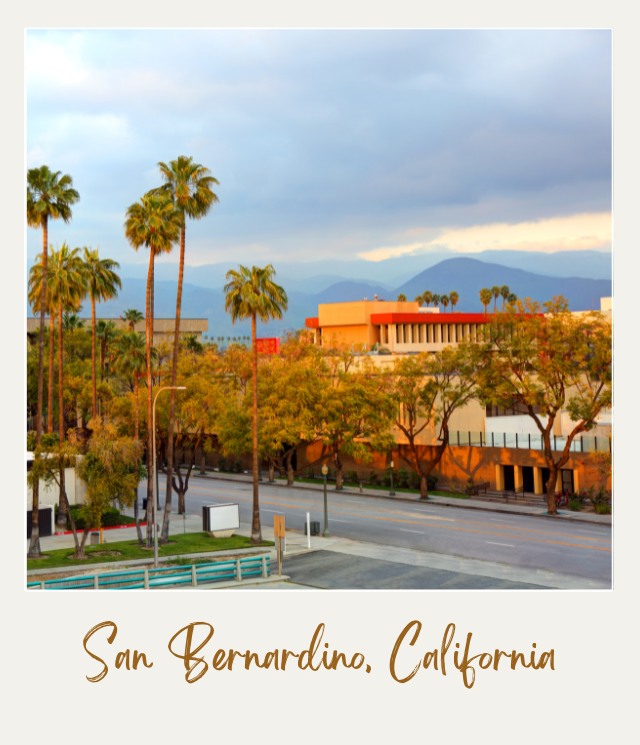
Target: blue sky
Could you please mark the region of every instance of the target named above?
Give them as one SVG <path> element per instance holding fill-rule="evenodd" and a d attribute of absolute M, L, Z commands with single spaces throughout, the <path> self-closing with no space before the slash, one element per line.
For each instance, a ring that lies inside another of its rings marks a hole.
<path fill-rule="evenodd" d="M 204 219 L 188 226 L 187 263 L 282 264 L 292 261 L 375 259 L 447 249 L 466 252 L 488 249 L 558 250 L 611 248 L 611 32 L 606 30 L 160 30 L 28 30 L 25 43 L 27 168 L 42 165 L 70 174 L 81 197 L 70 224 L 52 223 L 50 244 L 89 245 L 117 261 L 147 263 L 146 251 L 137 255 L 126 241 L 123 226 L 126 209 L 160 181 L 157 163 L 187 154 L 209 168 L 218 181 L 219 202 Z M 27 265 L 41 249 L 39 231 L 27 230 Z"/>

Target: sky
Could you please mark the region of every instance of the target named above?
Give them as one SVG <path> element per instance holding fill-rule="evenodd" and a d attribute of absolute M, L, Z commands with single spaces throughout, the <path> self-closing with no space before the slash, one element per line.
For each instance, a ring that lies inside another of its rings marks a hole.
<path fill-rule="evenodd" d="M 126 240 L 123 225 L 127 208 L 161 181 L 158 164 L 185 154 L 212 171 L 219 201 L 202 220 L 188 223 L 186 264 L 236 263 L 279 266 L 289 261 L 380 259 L 434 251 L 535 250 L 611 249 L 612 170 L 611 30 L 431 30 L 211 29 L 27 30 L 25 40 L 26 168 L 44 165 L 70 175 L 80 195 L 71 223 L 53 222 L 49 232 L 50 245 L 90 246 L 121 263 L 147 263 L 145 248 L 136 253 Z M 41 233 L 27 228 L 27 262 L 30 267 L 41 248 Z"/>

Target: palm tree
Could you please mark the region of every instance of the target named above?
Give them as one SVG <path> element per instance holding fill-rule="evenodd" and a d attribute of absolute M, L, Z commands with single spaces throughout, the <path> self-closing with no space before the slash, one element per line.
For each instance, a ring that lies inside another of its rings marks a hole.
<path fill-rule="evenodd" d="M 45 313 L 49 315 L 49 352 L 47 398 L 47 422 L 46 429 L 47 433 L 53 433 L 53 395 L 54 387 L 53 383 L 54 363 L 55 316 L 51 306 L 51 291 L 50 272 L 47 273 L 46 304 Z M 35 264 L 31 267 L 28 284 L 28 299 L 34 314 L 39 312 L 42 296 L 42 273 L 43 264 L 40 256 L 38 256 Z"/>
<path fill-rule="evenodd" d="M 114 322 L 110 320 L 100 319 L 96 324 L 96 338 L 100 343 L 100 380 L 103 381 L 107 372 L 107 363 L 109 359 L 109 346 L 118 336 L 119 332 Z"/>
<path fill-rule="evenodd" d="M 486 316 L 488 306 L 490 303 L 493 296 L 492 290 L 488 288 L 482 288 L 479 293 L 480 300 L 484 308 L 484 312 Z"/>
<path fill-rule="evenodd" d="M 431 291 L 427 290 L 422 294 L 422 300 L 427 307 L 431 304 L 433 298 L 433 294 Z"/>
<path fill-rule="evenodd" d="M 124 321 L 128 324 L 130 332 L 135 330 L 135 325 L 140 321 L 144 319 L 144 314 L 140 311 L 134 308 L 125 310 L 120 319 Z"/>
<path fill-rule="evenodd" d="M 84 269 L 88 293 L 91 304 L 91 318 L 92 340 L 91 358 L 92 366 L 92 412 L 94 417 L 98 415 L 97 402 L 96 348 L 96 302 L 107 300 L 116 296 L 122 285 L 120 278 L 114 270 L 119 268 L 119 263 L 111 259 L 100 259 L 98 249 L 84 247 Z"/>
<path fill-rule="evenodd" d="M 459 293 L 455 291 L 453 291 L 449 293 L 449 298 L 452 308 L 452 313 L 454 308 L 457 304 L 459 300 Z"/>
<path fill-rule="evenodd" d="M 500 289 L 500 294 L 502 298 L 502 306 L 504 309 L 504 306 L 507 301 L 508 297 L 510 293 L 510 289 L 507 285 L 503 285 Z"/>
<path fill-rule="evenodd" d="M 169 415 L 166 452 L 167 468 L 167 481 L 165 507 L 161 539 L 167 541 L 171 508 L 173 469 L 173 437 L 175 413 L 175 391 L 179 351 L 180 325 L 186 237 L 186 218 L 199 220 L 207 214 L 210 208 L 219 199 L 211 188 L 219 183 L 211 174 L 208 168 L 194 162 L 192 158 L 182 155 L 167 164 L 163 162 L 158 163 L 165 184 L 156 191 L 170 198 L 181 215 L 179 264 L 171 377 L 171 385 L 169 405 Z"/>
<path fill-rule="evenodd" d="M 431 302 L 433 303 L 434 307 L 438 307 L 440 303 L 441 299 L 440 295 L 436 293 L 433 293 L 431 297 Z"/>
<path fill-rule="evenodd" d="M 509 293 L 508 298 L 507 296 L 506 302 L 511 305 L 515 304 L 517 302 L 518 298 L 516 294 L 514 293 Z"/>
<path fill-rule="evenodd" d="M 143 246 L 149 249 L 149 264 L 146 289 L 146 307 L 145 318 L 147 398 L 148 433 L 147 440 L 147 507 L 149 514 L 153 515 L 155 520 L 154 487 L 151 476 L 151 461 L 153 449 L 152 414 L 152 374 L 151 359 L 153 340 L 153 311 L 154 263 L 156 255 L 170 251 L 180 234 L 181 216 L 170 199 L 165 196 L 149 192 L 126 210 L 125 235 L 135 250 Z M 151 545 L 152 533 L 152 522 L 147 520 L 147 543 Z"/>
<path fill-rule="evenodd" d="M 79 317 L 77 313 L 73 312 L 65 312 L 63 315 L 63 328 L 65 332 L 71 332 L 75 330 L 82 329 L 84 328 L 84 321 Z"/>
<path fill-rule="evenodd" d="M 405 294 L 404 293 L 400 293 L 397 297 L 397 301 L 400 302 L 406 302 L 407 299 Z"/>
<path fill-rule="evenodd" d="M 68 175 L 61 175 L 60 171 L 52 172 L 46 165 L 27 170 L 27 222 L 29 226 L 42 230 L 42 269 L 38 353 L 38 373 L 36 423 L 36 447 L 40 446 L 42 431 L 43 389 L 44 377 L 44 319 L 47 305 L 46 300 L 48 245 L 48 224 L 50 219 L 61 219 L 65 222 L 70 222 L 72 215 L 71 206 L 79 200 L 79 194 L 72 186 L 72 178 Z M 31 539 L 28 554 L 29 558 L 37 558 L 41 556 L 38 519 L 39 511 L 39 483 L 36 479 L 33 486 L 32 521 Z"/>
<path fill-rule="evenodd" d="M 445 311 L 448 306 L 450 302 L 449 296 L 445 294 L 440 297 L 440 301 Z"/>
<path fill-rule="evenodd" d="M 27 222 L 29 226 L 42 230 L 42 252 L 40 256 L 42 261 L 38 369 L 38 389 L 36 439 L 36 444 L 39 445 L 42 432 L 44 318 L 46 310 L 47 261 L 48 259 L 48 225 L 50 219 L 61 219 L 67 224 L 72 218 L 71 206 L 79 200 L 79 193 L 73 188 L 72 177 L 66 174 L 62 176 L 60 171 L 52 172 L 47 165 L 43 166 L 29 169 L 27 173 Z"/>
<path fill-rule="evenodd" d="M 500 297 L 501 292 L 501 288 L 500 287 L 496 285 L 491 288 L 492 297 L 494 301 L 494 313 L 496 310 L 496 306 L 497 298 Z"/>
<path fill-rule="evenodd" d="M 258 373 L 257 338 L 257 318 L 264 322 L 272 318 L 280 319 L 288 306 L 288 299 L 285 290 L 273 282 L 274 267 L 270 264 L 263 268 L 239 266 L 238 270 L 229 270 L 226 275 L 228 281 L 223 288 L 226 294 L 225 309 L 231 316 L 232 323 L 240 319 L 251 318 L 253 407 L 252 450 L 253 492 L 253 513 L 251 539 L 253 543 L 260 543 L 262 539 L 260 521 L 258 484 L 259 480 L 258 457 L 258 396 L 257 377 Z"/>
<path fill-rule="evenodd" d="M 137 444 L 139 440 L 139 380 L 145 374 L 146 354 L 145 342 L 139 334 L 132 330 L 127 333 L 123 333 L 116 341 L 114 367 L 116 372 L 132 379 L 134 400 L 134 439 Z M 137 490 L 134 496 L 134 516 L 139 544 L 143 542 L 142 534 L 140 529 Z"/>
<path fill-rule="evenodd" d="M 58 321 L 58 395 L 59 443 L 63 443 L 65 439 L 64 380 L 63 336 L 64 338 L 63 315 L 65 310 L 77 310 L 86 292 L 86 282 L 79 248 L 69 249 L 68 245 L 64 242 L 59 251 L 52 251 L 49 272 L 51 287 L 51 302 L 52 308 L 56 308 Z M 59 527 L 65 527 L 67 522 L 68 504 L 66 493 L 64 467 L 60 471 L 60 486 L 59 507 L 56 522 Z"/>

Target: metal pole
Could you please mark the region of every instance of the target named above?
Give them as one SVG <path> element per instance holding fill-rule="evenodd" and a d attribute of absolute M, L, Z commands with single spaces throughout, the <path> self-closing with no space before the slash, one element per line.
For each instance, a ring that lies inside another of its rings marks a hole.
<path fill-rule="evenodd" d="M 395 495 L 393 479 L 393 469 L 394 465 L 393 460 L 391 460 L 390 465 L 390 490 L 389 494 L 390 496 L 394 496 Z"/>
<path fill-rule="evenodd" d="M 324 478 L 324 525 L 323 536 L 329 536 L 330 534 L 328 528 L 328 516 L 327 493 L 327 476 L 325 473 Z"/>
<path fill-rule="evenodd" d="M 311 531 L 310 524 L 310 513 L 308 512 L 306 513 L 307 519 L 307 547 L 309 550 L 311 546 L 310 539 L 310 529 Z"/>

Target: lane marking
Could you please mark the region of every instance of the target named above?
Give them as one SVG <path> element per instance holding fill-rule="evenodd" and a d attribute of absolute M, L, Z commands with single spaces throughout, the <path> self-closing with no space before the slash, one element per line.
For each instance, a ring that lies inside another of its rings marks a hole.
<path fill-rule="evenodd" d="M 426 534 L 422 531 L 415 530 L 402 528 L 397 528 L 398 531 L 406 532 L 414 534 L 422 535 Z"/>
<path fill-rule="evenodd" d="M 492 541 L 485 541 L 485 543 L 493 545 L 497 545 L 499 546 L 515 548 L 516 547 L 512 544 L 501 543 Z"/>

